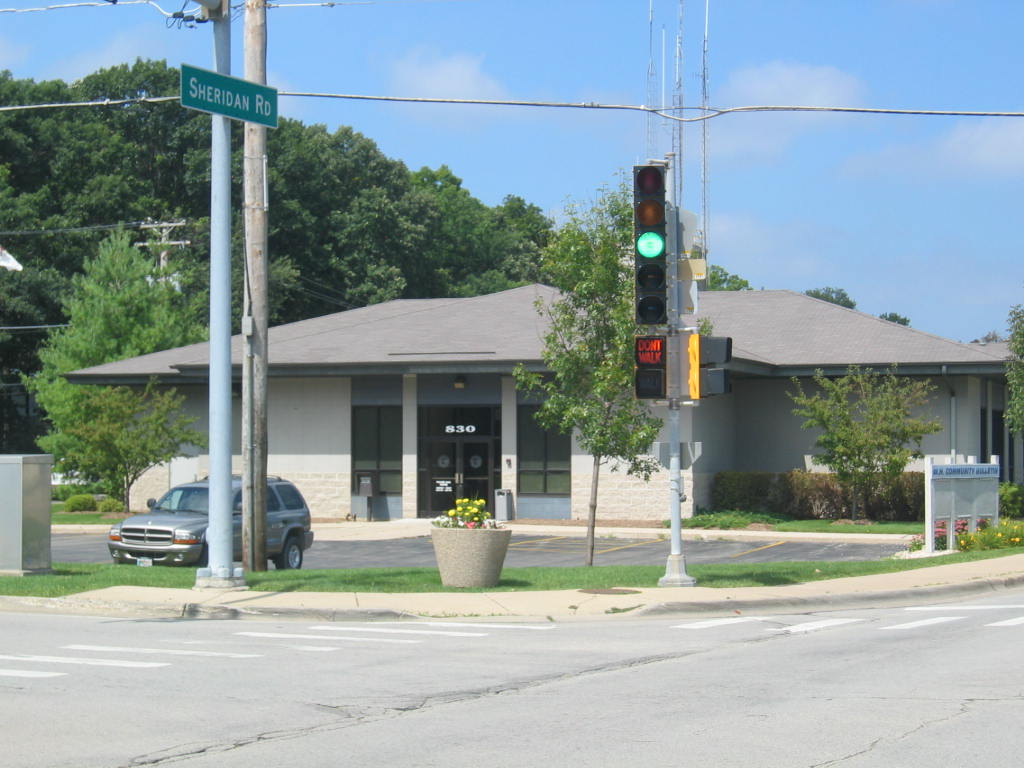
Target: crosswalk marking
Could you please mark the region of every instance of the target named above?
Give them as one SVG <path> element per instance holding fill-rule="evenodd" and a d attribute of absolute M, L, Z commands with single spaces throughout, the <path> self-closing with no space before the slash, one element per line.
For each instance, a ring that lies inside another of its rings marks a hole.
<path fill-rule="evenodd" d="M 337 641 L 341 640 L 355 642 L 387 643 L 396 644 L 412 644 L 421 643 L 422 640 L 367 637 L 346 637 L 288 633 L 254 632 L 237 632 L 236 635 L 248 637 L 285 639 L 309 639 Z"/>
<path fill-rule="evenodd" d="M 50 678 L 68 675 L 64 672 L 49 672 L 29 670 L 0 669 L 0 677 L 35 678 Z"/>
<path fill-rule="evenodd" d="M 311 630 L 335 632 L 356 632 L 398 634 L 431 635 L 454 637 L 485 637 L 488 633 L 474 632 L 430 630 L 404 629 L 381 627 L 360 627 L 338 626 L 312 626 Z"/>
<path fill-rule="evenodd" d="M 92 666 L 124 667 L 129 668 L 152 668 L 169 666 L 169 662 L 146 662 L 125 660 L 97 659 L 74 657 L 31 655 L 10 655 L 0 654 L 0 659 L 11 661 L 33 662 L 63 664 L 72 664 Z"/>
<path fill-rule="evenodd" d="M 1024 623 L 1024 617 L 1018 617 L 1010 619 L 986 624 L 985 626 L 994 627 L 1003 627 L 1018 626 Z"/>
<path fill-rule="evenodd" d="M 135 648 L 112 645 L 66 645 L 62 647 L 68 650 L 91 650 L 99 652 L 124 653 L 164 653 L 174 656 L 217 656 L 225 658 L 260 658 L 263 654 L 257 653 L 229 653 L 224 651 L 210 650 L 177 650 L 173 648 Z"/>
<path fill-rule="evenodd" d="M 468 622 L 458 622 L 416 621 L 413 626 L 424 626 L 478 628 L 506 630 L 548 631 L 555 629 L 555 625 L 534 625 L 512 624 L 501 624 L 493 623 L 489 624 Z M 410 626 L 411 622 L 379 622 L 383 625 L 388 625 L 401 624 L 405 626 Z"/>
<path fill-rule="evenodd" d="M 911 629 L 945 623 L 961 620 L 966 617 L 958 616 L 945 616 L 943 617 L 937 617 L 883 627 L 879 628 L 885 630 L 902 630 Z"/>
<path fill-rule="evenodd" d="M 728 617 L 726 618 L 710 619 L 686 624 L 673 626 L 674 629 L 702 629 L 733 625 L 742 623 L 764 621 L 768 619 L 757 617 Z"/>
<path fill-rule="evenodd" d="M 905 608 L 906 611 L 979 611 L 1002 610 L 1017 610 L 1024 609 L 1024 605 L 1016 604 L 999 604 L 995 605 L 958 605 L 954 608 L 948 605 L 924 606 L 914 606 Z"/>
<path fill-rule="evenodd" d="M 863 619 L 851 618 L 845 619 L 829 619 L 792 625 L 793 626 L 778 628 L 769 628 L 768 631 L 786 634 L 793 634 L 813 631 L 830 627 L 839 626 L 862 621 Z"/>

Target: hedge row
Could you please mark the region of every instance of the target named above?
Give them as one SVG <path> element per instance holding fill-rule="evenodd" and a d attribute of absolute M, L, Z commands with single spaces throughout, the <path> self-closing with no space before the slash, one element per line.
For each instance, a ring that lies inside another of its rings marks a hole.
<path fill-rule="evenodd" d="M 795 470 L 784 473 L 726 471 L 715 474 L 712 494 L 713 510 L 736 510 L 785 516 L 800 519 L 840 519 L 852 517 L 852 500 L 832 474 Z M 885 486 L 869 500 L 860 512 L 860 516 L 879 521 L 924 521 L 924 486 L 923 473 L 911 472 L 902 474 L 895 482 Z"/>

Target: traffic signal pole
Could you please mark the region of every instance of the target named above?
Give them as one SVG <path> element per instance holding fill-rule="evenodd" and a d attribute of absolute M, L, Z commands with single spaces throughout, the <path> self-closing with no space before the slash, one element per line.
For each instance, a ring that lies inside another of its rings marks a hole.
<path fill-rule="evenodd" d="M 668 381 L 667 385 L 668 407 L 669 470 L 670 552 L 667 559 L 665 575 L 659 579 L 659 586 L 695 586 L 696 580 L 686 572 L 681 533 L 681 506 L 684 496 L 681 473 L 681 411 L 684 377 L 680 375 L 687 359 L 683 341 L 687 336 L 681 322 L 681 300 L 679 271 L 682 243 L 681 218 L 675 197 L 675 184 L 672 174 L 682 172 L 676 167 L 674 154 L 669 154 L 666 178 L 667 216 L 668 316 Z"/>

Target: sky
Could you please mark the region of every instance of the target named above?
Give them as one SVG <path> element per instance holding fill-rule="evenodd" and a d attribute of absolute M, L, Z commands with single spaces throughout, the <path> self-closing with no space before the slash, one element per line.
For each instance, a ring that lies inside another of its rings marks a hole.
<path fill-rule="evenodd" d="M 792 105 L 987 112 L 1024 112 L 1023 3 L 1018 0 L 707 0 L 374 0 L 317 4 L 314 0 L 285 0 L 268 10 L 268 83 L 280 91 L 630 105 L 672 103 L 678 79 L 686 117 L 700 116 L 706 27 L 708 103 L 713 106 Z M 773 112 L 731 114 L 685 125 L 682 131 L 682 207 L 698 214 L 711 261 L 760 289 L 842 288 L 864 313 L 906 315 L 913 328 L 964 342 L 1006 329 L 1008 310 L 1024 300 L 1024 118 Z M 561 221 L 567 205 L 587 206 L 637 164 L 672 151 L 674 122 L 635 111 L 408 104 L 280 96 L 280 116 L 335 128 L 348 124 L 412 169 L 447 165 L 488 206 L 516 194 Z M 46 0 L 0 0 L 0 67 L 19 79 L 73 81 L 101 68 L 144 58 L 213 69 L 213 25 L 169 25 L 165 14 L 198 6 L 162 0 L 10 12 L 49 6 Z M 243 12 L 237 9 L 232 26 L 232 75 L 243 76 Z M 677 36 L 683 64 L 676 76 Z"/>

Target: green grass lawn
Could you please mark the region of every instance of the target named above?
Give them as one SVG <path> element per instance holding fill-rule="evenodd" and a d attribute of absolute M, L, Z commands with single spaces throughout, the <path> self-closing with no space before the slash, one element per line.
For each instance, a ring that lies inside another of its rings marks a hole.
<path fill-rule="evenodd" d="M 262 572 L 247 574 L 247 584 L 256 591 L 373 592 L 438 592 L 593 589 L 616 587 L 655 587 L 664 570 L 664 566 L 596 566 L 588 567 L 510 568 L 504 570 L 498 587 L 486 590 L 465 590 L 442 587 L 437 569 L 431 568 L 336 569 Z M 720 588 L 773 586 L 930 567 L 937 565 L 978 560 L 1017 553 L 1021 550 L 990 550 L 962 553 L 935 558 L 849 562 L 793 562 L 754 564 L 709 564 L 688 566 L 688 573 L 696 578 L 698 586 Z M 119 585 L 190 589 L 195 585 L 195 568 L 143 567 L 125 565 L 54 563 L 54 573 L 25 576 L 0 576 L 0 595 L 57 597 Z"/>

